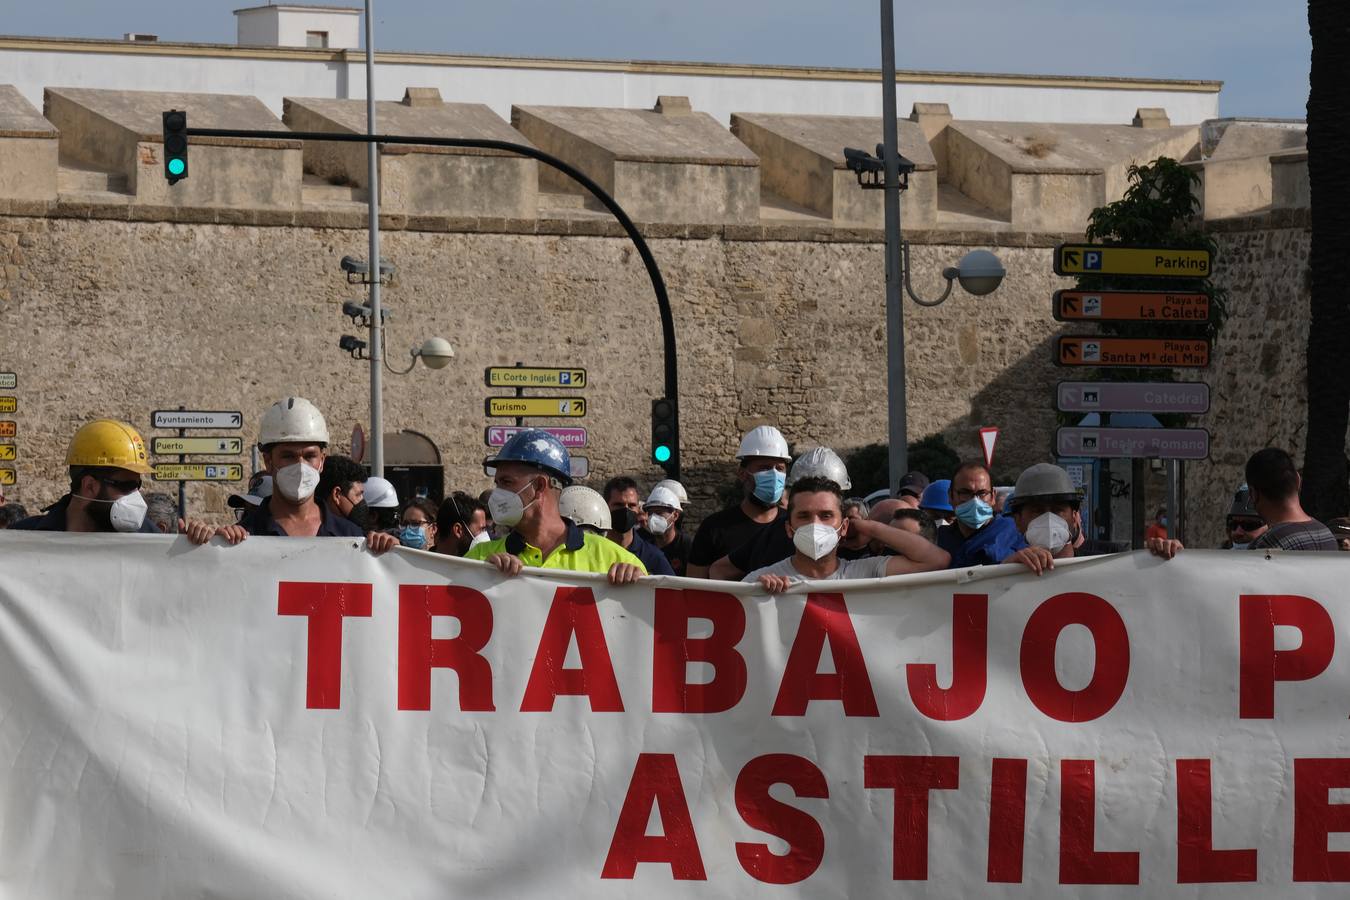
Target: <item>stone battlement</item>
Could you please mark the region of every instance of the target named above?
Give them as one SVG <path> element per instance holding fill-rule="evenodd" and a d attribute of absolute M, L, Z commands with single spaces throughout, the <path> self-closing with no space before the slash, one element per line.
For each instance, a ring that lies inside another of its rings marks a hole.
<path fill-rule="evenodd" d="M 100 218 L 362 228 L 367 186 L 365 145 L 290 141 L 292 130 L 361 133 L 365 128 L 364 101 L 285 97 L 281 119 L 254 96 L 47 87 L 41 115 L 10 85 L 0 90 L 0 207 L 32 215 L 65 215 L 74 210 Z M 844 164 L 844 146 L 872 150 L 881 134 L 880 117 L 733 113 L 730 130 L 680 97 L 657 97 L 651 110 L 517 105 L 508 123 L 485 105 L 442 102 L 436 89 L 409 86 L 403 101 L 376 104 L 380 133 L 482 138 L 528 144 L 557 156 L 599 182 L 643 227 L 787 229 L 851 239 L 881 227 L 881 192 L 864 191 Z M 1302 131 L 1262 129 L 1257 123 L 1227 123 L 1213 155 L 1202 158 L 1202 126 L 1172 126 L 1160 109 L 1139 109 L 1132 124 L 1104 125 L 959 120 L 944 103 L 920 103 L 901 127 L 901 152 L 916 165 L 901 207 L 907 230 L 990 234 L 1070 234 L 1080 232 L 1091 209 L 1120 197 L 1129 166 L 1166 155 L 1195 165 L 1203 174 L 1205 218 L 1216 219 L 1307 206 Z M 381 198 L 391 228 L 608 234 L 610 216 L 576 185 L 546 165 L 495 150 L 392 145 L 381 151 Z M 189 178 L 171 188 L 163 178 L 160 112 L 185 108 L 192 126 L 276 131 L 277 140 L 191 139 Z"/>

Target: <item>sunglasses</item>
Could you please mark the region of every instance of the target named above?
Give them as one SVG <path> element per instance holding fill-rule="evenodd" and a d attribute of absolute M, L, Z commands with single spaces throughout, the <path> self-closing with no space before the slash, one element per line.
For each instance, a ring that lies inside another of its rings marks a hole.
<path fill-rule="evenodd" d="M 1240 530 L 1250 533 L 1263 527 L 1265 523 L 1260 520 L 1244 520 L 1230 519 L 1227 523 L 1228 530 Z"/>
<path fill-rule="evenodd" d="M 102 483 L 112 487 L 124 494 L 127 494 L 141 490 L 142 484 L 141 479 L 129 480 L 119 480 L 99 477 L 97 480 Z"/>

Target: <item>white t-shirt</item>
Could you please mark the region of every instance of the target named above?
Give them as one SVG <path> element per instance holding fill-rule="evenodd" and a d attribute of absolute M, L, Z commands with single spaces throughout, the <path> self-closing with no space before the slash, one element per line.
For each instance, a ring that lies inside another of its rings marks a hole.
<path fill-rule="evenodd" d="M 840 560 L 837 568 L 833 573 L 819 580 L 838 580 L 880 578 L 886 576 L 886 566 L 890 557 L 876 556 L 852 560 Z M 795 583 L 809 580 L 807 576 L 799 572 L 792 564 L 793 557 L 789 557 L 773 564 L 756 570 L 743 577 L 745 582 L 757 582 L 762 575 L 785 576 Z"/>

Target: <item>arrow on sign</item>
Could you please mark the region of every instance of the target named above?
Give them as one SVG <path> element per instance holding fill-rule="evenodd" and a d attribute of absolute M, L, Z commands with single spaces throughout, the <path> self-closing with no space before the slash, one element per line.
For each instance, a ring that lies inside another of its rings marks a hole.
<path fill-rule="evenodd" d="M 1079 312 L 1079 302 L 1078 297 L 1066 296 L 1061 299 L 1062 306 L 1065 311 L 1075 314 Z"/>
<path fill-rule="evenodd" d="M 242 422 L 241 414 L 237 413 L 232 413 L 230 419 L 231 417 L 231 425 L 237 427 L 241 426 Z"/>
<path fill-rule="evenodd" d="M 1077 360 L 1079 353 L 1079 345 L 1074 343 L 1064 342 L 1061 346 L 1061 351 L 1062 359 L 1067 360 Z"/>
<path fill-rule="evenodd" d="M 1067 266 L 1078 266 L 1080 261 L 1079 252 L 1076 250 L 1066 250 L 1062 252 L 1064 261 Z"/>

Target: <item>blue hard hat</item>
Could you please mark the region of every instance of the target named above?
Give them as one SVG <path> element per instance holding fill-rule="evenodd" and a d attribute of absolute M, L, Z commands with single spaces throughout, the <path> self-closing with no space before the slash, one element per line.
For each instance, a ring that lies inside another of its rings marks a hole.
<path fill-rule="evenodd" d="M 511 436 L 495 455 L 484 460 L 484 467 L 493 467 L 502 462 L 515 462 L 535 466 L 557 477 L 568 485 L 572 480 L 569 453 L 559 439 L 549 432 L 539 429 L 526 429 Z"/>
<path fill-rule="evenodd" d="M 931 510 L 949 513 L 955 512 L 950 502 L 949 494 L 951 483 L 950 479 L 943 479 L 931 483 L 924 491 L 920 499 L 919 508 L 925 510 Z"/>

